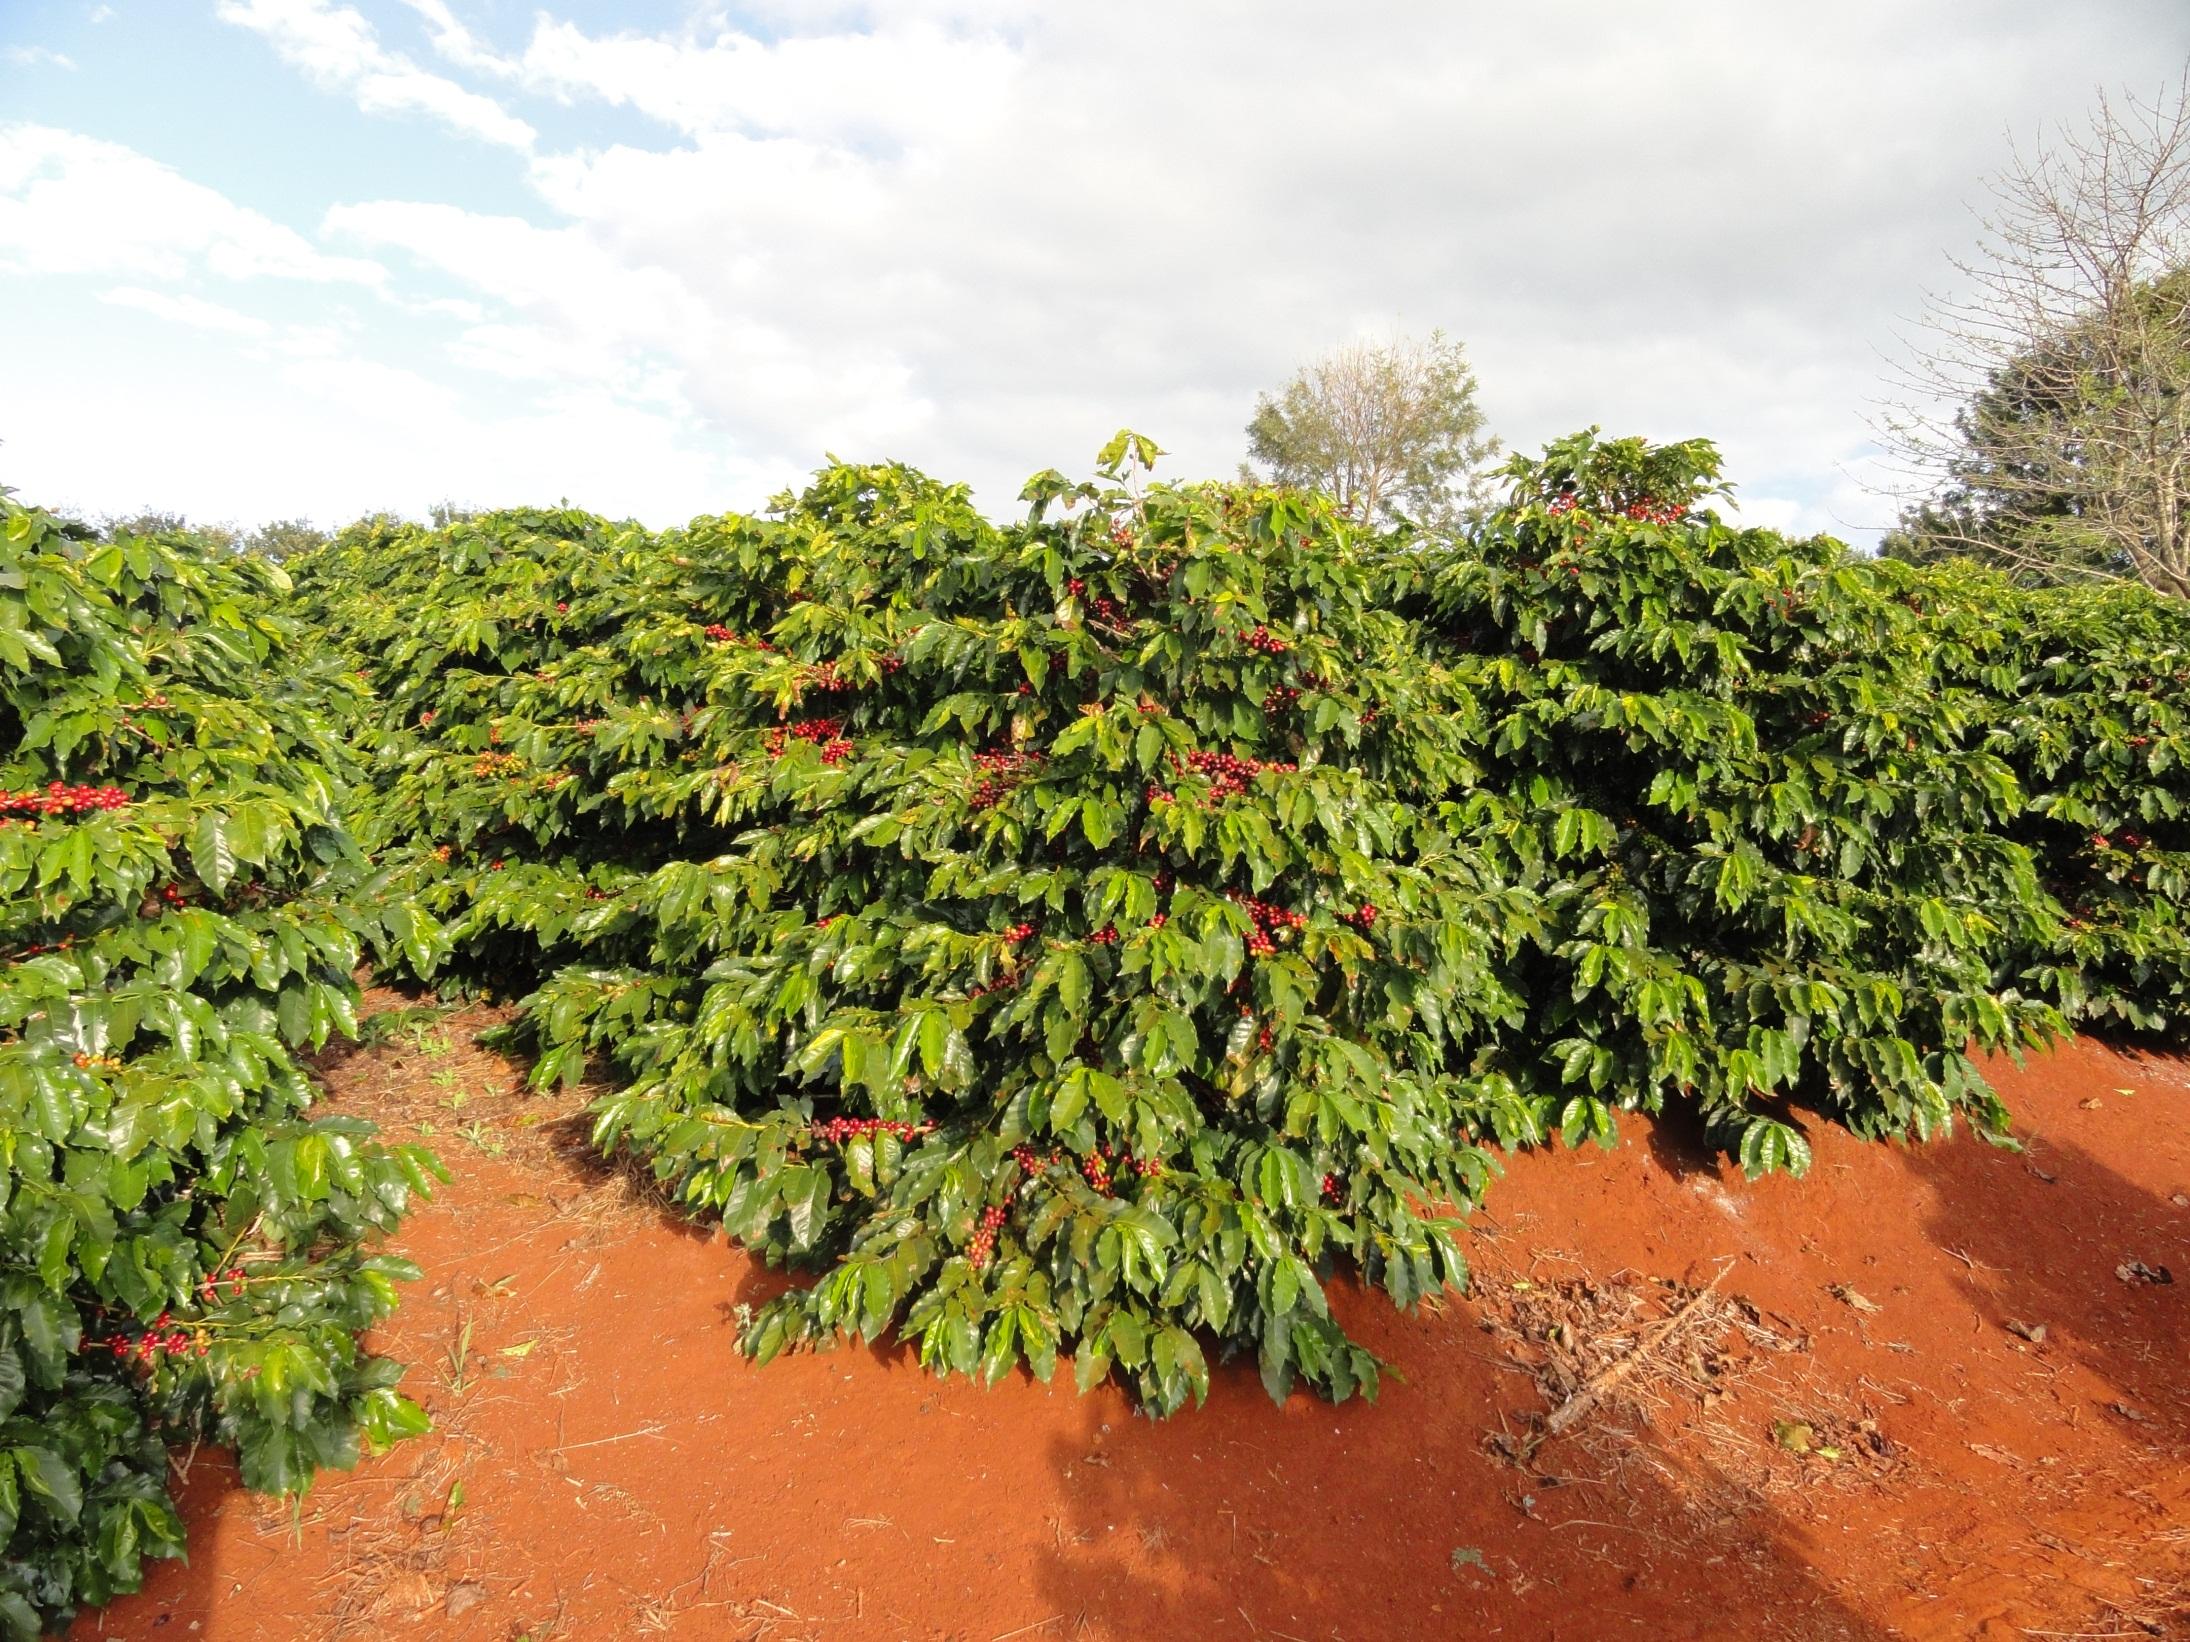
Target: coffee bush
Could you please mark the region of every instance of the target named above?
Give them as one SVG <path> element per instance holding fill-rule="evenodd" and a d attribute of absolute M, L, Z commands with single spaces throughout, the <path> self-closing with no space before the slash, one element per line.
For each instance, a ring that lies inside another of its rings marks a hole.
<path fill-rule="evenodd" d="M 0 1140 L 8 1164 L 0 1192 L 0 1627 L 21 1638 L 137 1585 L 144 1558 L 182 1553 L 184 1535 L 168 1491 L 168 1446 L 204 1440 L 234 1447 L 249 1486 L 284 1494 L 423 1423 L 394 1387 L 397 1366 L 360 1349 L 359 1332 L 388 1311 L 407 1266 L 367 1248 L 427 1185 L 429 1160 L 375 1143 L 368 1124 L 311 1115 L 312 1089 L 296 1055 L 351 1030 L 360 935 L 376 922 L 327 767 L 333 752 L 305 695 L 291 690 L 280 572 L 178 539 L 96 541 L 0 494 Z"/>

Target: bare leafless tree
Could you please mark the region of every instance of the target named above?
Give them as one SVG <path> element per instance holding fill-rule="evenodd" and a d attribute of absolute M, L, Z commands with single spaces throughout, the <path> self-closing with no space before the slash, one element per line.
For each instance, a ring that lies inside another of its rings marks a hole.
<path fill-rule="evenodd" d="M 1921 556 L 1961 550 L 2038 576 L 2136 580 L 2174 596 L 2190 597 L 2190 69 L 2152 101 L 2101 96 L 2087 130 L 2045 132 L 1995 180 L 1978 253 L 1955 262 L 1962 289 L 1927 312 L 1929 340 L 1882 430 L 1924 488 L 1924 500 L 1904 518 L 1904 540 Z"/>

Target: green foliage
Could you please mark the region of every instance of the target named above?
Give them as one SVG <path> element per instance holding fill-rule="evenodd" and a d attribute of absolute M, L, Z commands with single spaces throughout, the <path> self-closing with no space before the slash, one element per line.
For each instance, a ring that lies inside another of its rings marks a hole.
<path fill-rule="evenodd" d="M 1689 1100 L 1753 1171 L 1808 1163 L 1790 1108 L 1821 1110 L 1867 1135 L 1935 1134 L 1961 1111 L 1995 1134 L 2007 1121 L 1970 1052 L 2017 1051 L 2059 1035 L 2069 1015 L 2159 1027 L 2184 1018 L 2186 865 L 2182 620 L 2147 594 L 2027 593 L 1976 569 L 1930 573 L 1852 560 L 1836 545 L 1731 528 L 1698 506 L 1718 477 L 1715 453 L 1700 444 L 1655 447 L 1582 435 L 1510 467 L 1515 497 L 1480 538 L 1422 566 L 1419 598 L 1444 656 L 1490 719 L 1483 783 L 1462 799 L 1511 851 L 1514 873 L 1542 893 L 1553 933 L 1522 981 L 1531 1017 L 1516 1041 L 1535 1057 L 1533 1080 L 1635 1108 Z M 2126 828 L 2125 849 L 2093 850 L 2091 833 Z"/>
<path fill-rule="evenodd" d="M 811 1278 L 750 1318 L 748 1350 L 900 1334 L 939 1372 L 1116 1375 L 1162 1413 L 1205 1394 L 1210 1350 L 1255 1356 L 1270 1390 L 1373 1391 L 1382 1368 L 1335 1324 L 1324 1285 L 1352 1269 L 1405 1306 L 1463 1277 L 1453 1217 L 1479 1198 L 1498 1144 L 1613 1142 L 1621 1111 L 1686 1106 L 1753 1171 L 1807 1168 L 1815 1114 L 1877 1136 L 2007 1124 L 1972 1055 L 2041 1044 L 2079 1018 L 2172 1029 L 2185 1011 L 2182 627 L 2147 596 L 2025 593 L 1984 572 L 1876 564 L 1715 517 L 1716 453 L 1587 435 L 1511 466 L 1512 501 L 1467 541 L 1365 537 L 1322 498 L 1243 486 L 1141 486 L 1154 446 L 1121 434 L 1093 486 L 1037 475 L 1024 524 L 991 526 L 962 492 L 897 467 L 832 466 L 764 518 L 708 518 L 662 536 L 563 510 L 356 529 L 297 570 L 308 606 L 371 690 L 372 799 L 358 822 L 407 904 L 450 930 L 449 981 L 519 997 L 540 1084 L 607 1071 L 596 1128 L 753 1249 Z"/>
<path fill-rule="evenodd" d="M 938 1370 L 996 1375 L 1072 1353 L 1084 1384 L 1115 1371 L 1164 1411 L 1206 1392 L 1205 1338 L 1254 1352 L 1274 1390 L 1300 1378 L 1337 1397 L 1375 1384 L 1379 1368 L 1332 1320 L 1322 1278 L 1344 1260 L 1405 1304 L 1461 1276 L 1447 1206 L 1474 1200 L 1491 1162 L 1464 1138 L 1515 1097 L 1478 1051 L 1521 1006 L 1503 976 L 1536 924 L 1534 898 L 1499 881 L 1478 847 L 1407 793 L 1467 780 L 1470 710 L 1418 657 L 1326 503 L 1218 488 L 1128 490 L 1035 480 L 1033 523 L 999 533 L 955 491 L 896 468 L 834 467 L 774 519 L 705 519 L 664 539 L 566 514 L 502 514 L 375 548 L 371 587 L 331 566 L 350 632 L 393 726 L 376 836 L 414 831 L 415 894 L 450 920 L 457 976 L 522 990 L 543 1082 L 609 1057 L 622 1081 L 596 1110 L 602 1143 L 631 1149 L 754 1249 L 822 1274 L 754 1317 L 746 1344 L 763 1358 L 796 1341 L 903 1331 Z M 1113 463 L 1154 454 L 1126 440 Z"/>
<path fill-rule="evenodd" d="M 0 1411 L 0 1632 L 23 1637 L 137 1585 L 142 1559 L 182 1552 L 182 1530 L 167 1489 L 167 1444 L 204 1439 L 235 1447 L 250 1486 L 285 1493 L 422 1423 L 394 1387 L 397 1366 L 360 1350 L 358 1333 L 392 1306 L 404 1263 L 366 1252 L 364 1240 L 393 1226 L 433 1166 L 421 1153 L 379 1147 L 361 1122 L 310 1117 L 311 1089 L 294 1053 L 352 1030 L 358 938 L 374 925 L 358 855 L 340 823 L 328 741 L 283 665 L 287 629 L 267 608 L 286 586 L 273 567 L 182 539 L 94 541 L 0 495 L 0 791 L 16 796 L 0 829 Z"/>
<path fill-rule="evenodd" d="M 2026 800 L 2007 833 L 2033 856 L 2050 904 L 2049 942 L 2024 955 L 2023 984 L 2043 992 L 2079 1021 L 2163 1034 L 2190 1018 L 2190 606 L 2129 588 L 2076 587 L 2029 593 L 1966 565 L 1942 567 L 1897 583 L 1922 614 L 1940 687 L 1979 692 L 1995 704 L 1987 744 L 2014 772 Z"/>

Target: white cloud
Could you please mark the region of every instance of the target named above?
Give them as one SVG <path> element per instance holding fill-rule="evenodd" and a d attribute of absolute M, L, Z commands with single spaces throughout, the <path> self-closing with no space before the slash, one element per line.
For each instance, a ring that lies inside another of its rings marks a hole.
<path fill-rule="evenodd" d="M 517 375 L 552 370 L 620 392 L 616 361 L 635 354 L 676 379 L 695 413 L 747 452 L 905 454 L 976 482 L 999 505 L 1029 469 L 1088 450 L 1122 420 L 1163 436 L 1187 472 L 1229 471 L 1252 397 L 1306 355 L 1364 329 L 1447 327 L 1471 343 L 1495 424 L 1522 446 L 1580 424 L 1722 440 L 1732 476 L 1785 503 L 1751 510 L 1862 535 L 1845 483 L 1870 448 L 1863 413 L 1894 325 L 1968 228 L 1960 203 L 2002 156 L 2002 124 L 2081 109 L 2085 82 L 2119 75 L 2154 46 L 2154 21 L 2139 0 L 2069 19 L 2027 0 L 1997 29 L 1972 32 L 1954 8 L 1856 0 L 1827 19 L 1718 1 L 1645 21 L 1571 1 L 1523 10 L 1372 5 L 1346 28 L 1303 0 L 1239 15 L 1143 4 L 764 4 L 752 28 L 599 35 L 546 13 L 516 56 L 488 53 L 440 0 L 411 0 L 447 54 L 533 90 L 645 112 L 683 140 L 541 152 L 531 180 L 559 224 L 525 245 L 509 223 L 390 202 L 333 213 L 329 227 L 374 247 L 400 245 L 527 317 L 523 343 L 491 331 L 454 344 L 466 364 Z"/>
<path fill-rule="evenodd" d="M 282 58 L 325 89 L 347 92 L 365 113 L 422 113 L 462 134 L 521 150 L 529 149 L 537 136 L 532 127 L 488 97 L 418 67 L 406 57 L 383 48 L 371 24 L 355 9 L 321 0 L 220 0 L 216 13 L 223 20 L 253 30 L 268 39 Z"/>
<path fill-rule="evenodd" d="M 590 97 L 632 107 L 691 135 L 728 131 L 795 135 L 802 139 L 876 139 L 898 143 L 931 141 L 985 128 L 1013 94 L 1019 57 L 996 37 L 954 35 L 921 20 L 875 32 L 798 36 L 768 41 L 725 30 L 708 39 L 640 35 L 589 36 L 576 26 L 542 16 L 515 71 L 527 85 L 569 98 Z"/>
<path fill-rule="evenodd" d="M 7 61 L 26 67 L 50 67 L 72 71 L 77 67 L 73 59 L 58 51 L 39 45 L 10 45 L 0 53 Z"/>
<path fill-rule="evenodd" d="M 435 50 L 445 58 L 466 67 L 500 73 L 508 72 L 508 65 L 480 43 L 443 0 L 403 0 L 404 4 L 425 21 Z"/>
<path fill-rule="evenodd" d="M 54 128 L 31 125 L 0 126 L 0 272 L 114 274 L 172 280 L 203 271 L 228 279 L 272 278 L 379 285 L 384 271 L 368 260 L 324 255 L 303 236 L 129 148 Z"/>
<path fill-rule="evenodd" d="M 194 328 L 265 338 L 274 328 L 261 318 L 192 295 L 161 292 L 135 287 L 116 287 L 101 293 L 101 300 L 113 305 L 135 309 Z"/>

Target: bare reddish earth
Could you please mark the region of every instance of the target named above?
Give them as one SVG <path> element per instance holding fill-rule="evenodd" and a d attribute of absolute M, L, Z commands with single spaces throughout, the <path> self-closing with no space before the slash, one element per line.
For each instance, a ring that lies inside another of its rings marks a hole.
<path fill-rule="evenodd" d="M 1155 1425 L 1115 1394 L 1013 1379 L 991 1390 L 928 1378 L 901 1351 L 838 1350 L 751 1369 L 732 1352 L 735 1308 L 778 1280 L 587 1162 L 568 1108 L 514 1094 L 512 1070 L 467 1043 L 478 1016 L 459 1018 L 449 1053 L 387 1047 L 330 1064 L 337 1102 L 403 1128 L 428 1115 L 456 1178 L 402 1239 L 427 1273 L 384 1338 L 439 1430 L 317 1487 L 296 1519 L 240 1491 L 226 1462 L 201 1454 L 186 1478 L 193 1559 L 157 1569 L 143 1594 L 78 1622 L 76 1639 L 523 1638 L 1226 1638 L 1313 1642 L 1466 1636 L 1841 1639 L 2190 1634 L 2190 1066 L 2081 1044 L 1997 1074 L 2029 1147 L 2021 1156 L 1963 1138 L 1926 1148 L 1869 1145 L 1821 1128 L 1810 1178 L 1746 1183 L 1660 1126 L 1614 1151 L 1516 1158 L 1476 1237 L 1484 1296 L 1406 1318 L 1372 1295 L 1341 1296 L 1348 1323 L 1405 1374 L 1375 1405 L 1269 1404 L 1249 1365 L 1220 1372 L 1206 1409 Z M 1732 1256 L 1716 1293 L 1748 1301 L 1766 1332 L 1800 1344 L 1691 1408 L 1675 1386 L 1604 1408 L 1521 1470 L 1485 1449 L 1486 1432 L 1524 1428 L 1546 1399 L 1514 1362 L 1499 1303 L 1568 1278 L 1705 1281 Z M 1849 1432 L 1866 1419 L 1879 1455 L 1803 1456 L 1774 1439 L 1775 1422 Z M 2122 1279 L 2131 1260 L 2178 1280 Z"/>

